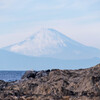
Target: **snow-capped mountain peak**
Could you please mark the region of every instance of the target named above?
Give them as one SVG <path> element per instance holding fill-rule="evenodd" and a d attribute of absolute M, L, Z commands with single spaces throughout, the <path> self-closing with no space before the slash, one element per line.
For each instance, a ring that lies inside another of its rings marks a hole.
<path fill-rule="evenodd" d="M 65 47 L 67 46 L 64 41 L 65 41 L 64 38 L 65 38 L 63 34 L 60 33 L 55 30 L 51 29 L 41 29 L 41 30 L 34 34 L 33 35 L 22 42 L 12 46 L 10 49 L 10 50 L 14 52 L 18 52 L 22 53 L 26 55 L 35 56 L 39 56 L 49 54 L 51 53 L 52 54 L 58 51 L 54 51 L 59 48 L 60 49 L 61 47 Z"/>
<path fill-rule="evenodd" d="M 97 57 L 98 53 L 100 53 L 100 51 L 97 49 L 91 48 L 83 45 L 73 40 L 61 33 L 53 29 L 41 29 L 41 30 L 37 32 L 25 40 L 19 43 L 15 44 L 12 46 L 8 47 L 8 51 L 9 49 L 10 51 L 26 55 L 30 56 L 45 57 L 50 57 L 62 59 L 78 59 L 82 58 L 82 59 L 84 58 Z M 91 51 L 88 50 L 92 49 L 91 50 Z M 95 52 L 94 54 L 92 53 Z M 87 53 L 88 52 L 90 53 Z"/>

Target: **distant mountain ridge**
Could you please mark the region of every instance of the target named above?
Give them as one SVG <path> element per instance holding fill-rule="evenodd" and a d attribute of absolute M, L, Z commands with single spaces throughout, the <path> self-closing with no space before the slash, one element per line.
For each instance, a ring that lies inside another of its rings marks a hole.
<path fill-rule="evenodd" d="M 40 57 L 49 57 L 58 59 L 62 59 L 66 60 L 71 59 L 90 59 L 96 57 L 100 57 L 100 50 L 96 48 L 86 46 L 73 40 L 61 33 L 53 29 L 43 29 L 39 31 L 34 34 L 25 40 L 21 42 L 8 47 L 6 47 L 6 50 L 20 54 L 27 55 L 27 56 Z"/>
<path fill-rule="evenodd" d="M 93 66 L 99 63 L 100 63 L 100 58 L 82 59 L 84 60 L 64 60 L 52 58 L 42 57 L 31 57 L 15 53 L 7 51 L 0 49 L 0 70 L 32 70 L 30 69 L 34 70 L 38 70 L 53 69 L 72 69 L 87 68 Z"/>

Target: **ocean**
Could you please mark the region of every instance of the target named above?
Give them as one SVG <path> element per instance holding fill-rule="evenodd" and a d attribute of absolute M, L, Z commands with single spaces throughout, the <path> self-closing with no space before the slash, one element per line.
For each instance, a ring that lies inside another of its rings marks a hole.
<path fill-rule="evenodd" d="M 22 76 L 25 72 L 26 71 L 0 71 L 0 80 L 9 81 L 13 81 L 20 80 Z"/>

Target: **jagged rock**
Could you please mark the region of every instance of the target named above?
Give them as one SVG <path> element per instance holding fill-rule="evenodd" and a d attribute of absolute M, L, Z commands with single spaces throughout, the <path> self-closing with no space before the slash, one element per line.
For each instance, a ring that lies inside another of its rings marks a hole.
<path fill-rule="evenodd" d="M 61 70 L 57 69 L 42 71 L 28 71 L 23 75 L 21 80 L 13 82 L 8 82 L 0 81 L 0 100 L 100 100 L 100 64 L 97 64 L 99 65 L 89 68 L 85 69 L 73 70 Z"/>
<path fill-rule="evenodd" d="M 35 78 L 36 77 L 36 73 L 38 72 L 34 71 L 26 71 L 24 75 L 23 74 L 22 79 L 27 78 Z"/>
<path fill-rule="evenodd" d="M 50 70 L 47 70 L 43 71 L 26 71 L 24 75 L 23 75 L 21 79 L 30 78 L 38 78 L 46 76 L 49 74 Z"/>

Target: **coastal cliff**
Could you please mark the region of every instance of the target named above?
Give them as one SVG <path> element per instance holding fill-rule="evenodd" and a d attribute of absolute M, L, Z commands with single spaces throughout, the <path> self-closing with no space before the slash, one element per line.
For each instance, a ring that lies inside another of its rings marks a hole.
<path fill-rule="evenodd" d="M 21 80 L 16 81 L 12 82 L 6 82 L 1 80 L 0 83 L 0 100 L 100 100 L 100 64 L 99 64 L 95 66 L 90 68 L 85 69 L 73 70 L 64 70 L 56 69 L 41 71 L 28 71 L 22 76 Z"/>

